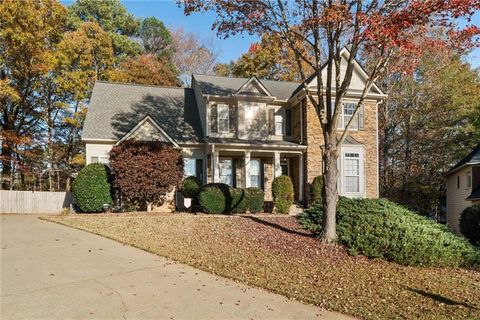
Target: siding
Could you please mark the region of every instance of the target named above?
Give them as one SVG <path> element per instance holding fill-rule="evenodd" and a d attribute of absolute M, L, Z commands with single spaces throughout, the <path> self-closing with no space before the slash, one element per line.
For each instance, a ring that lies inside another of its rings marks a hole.
<path fill-rule="evenodd" d="M 100 156 L 105 157 L 103 156 L 109 157 L 109 153 L 110 151 L 114 145 L 114 143 L 91 143 L 87 142 L 86 145 L 86 163 L 87 165 L 91 163 L 91 157 L 94 156 Z"/>
<path fill-rule="evenodd" d="M 467 167 L 456 172 L 447 177 L 447 224 L 450 229 L 456 233 L 460 235 L 459 222 L 460 216 L 464 209 L 472 205 L 472 201 L 465 200 L 471 193 L 473 189 L 466 187 L 466 172 L 471 171 L 471 167 Z M 457 188 L 457 177 L 460 177 L 460 188 Z"/>

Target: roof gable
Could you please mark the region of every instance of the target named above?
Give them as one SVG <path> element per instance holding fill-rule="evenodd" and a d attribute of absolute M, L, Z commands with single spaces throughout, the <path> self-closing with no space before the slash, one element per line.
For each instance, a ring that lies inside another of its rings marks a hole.
<path fill-rule="evenodd" d="M 480 144 L 479 142 L 467 156 L 450 169 L 447 173 L 448 174 L 452 173 L 461 167 L 465 165 L 467 165 L 480 164 Z"/>
<path fill-rule="evenodd" d="M 260 81 L 254 75 L 237 90 L 236 95 L 244 95 L 263 96 L 267 96 L 271 97 L 272 95 L 271 94 Z"/>
<path fill-rule="evenodd" d="M 141 121 L 120 139 L 117 144 L 123 141 L 128 139 L 132 139 L 142 141 L 160 141 L 172 144 L 176 147 L 180 147 L 158 124 L 158 123 L 153 120 L 150 115 L 146 115 Z"/>

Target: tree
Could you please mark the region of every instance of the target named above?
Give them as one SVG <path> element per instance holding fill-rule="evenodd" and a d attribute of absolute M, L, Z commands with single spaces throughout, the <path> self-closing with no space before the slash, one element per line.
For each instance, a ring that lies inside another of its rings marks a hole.
<path fill-rule="evenodd" d="M 188 76 L 194 73 L 207 74 L 212 74 L 216 64 L 218 53 L 213 46 L 212 42 L 208 40 L 202 40 L 195 34 L 190 32 L 186 32 L 181 28 L 172 31 L 173 47 L 174 49 L 173 62 L 179 72 L 184 83 L 188 84 L 190 80 Z"/>
<path fill-rule="evenodd" d="M 141 25 L 139 31 L 139 36 L 142 42 L 145 53 L 161 56 L 170 56 L 172 53 L 172 37 L 169 30 L 165 26 L 163 22 L 154 17 L 149 17 L 142 20 Z"/>
<path fill-rule="evenodd" d="M 76 0 L 68 9 L 68 25 L 71 30 L 75 30 L 80 26 L 82 22 L 95 22 L 99 24 L 103 30 L 107 32 L 111 39 L 116 59 L 120 61 L 133 56 L 141 52 L 141 48 L 138 42 L 134 41 L 131 37 L 137 35 L 140 25 L 140 20 L 136 18 L 130 13 L 126 9 L 119 0 Z"/>
<path fill-rule="evenodd" d="M 2 174 L 2 188 L 12 188 L 14 183 L 13 178 L 17 169 L 25 170 L 24 162 L 35 162 L 29 156 L 39 156 L 40 152 L 29 152 L 34 149 L 39 150 L 33 146 L 41 137 L 41 125 L 48 99 L 38 89 L 42 87 L 45 80 L 50 78 L 56 62 L 54 53 L 65 29 L 65 8 L 56 1 L 52 0 L 36 1 L 32 0 L 22 1 L 6 0 L 0 2 L 0 97 L 1 115 L 0 120 L 2 140 L 0 159 Z M 24 171 L 19 171 L 22 176 Z"/>
<path fill-rule="evenodd" d="M 146 205 L 147 211 L 151 211 L 153 204 L 165 200 L 165 195 L 174 188 L 180 187 L 183 179 L 183 159 L 180 151 L 172 146 L 158 141 L 141 141 L 127 140 L 114 147 L 110 153 L 110 164 L 112 172 L 114 185 L 128 201 L 130 203 L 139 206 Z"/>
<path fill-rule="evenodd" d="M 167 57 L 161 57 L 151 54 L 144 54 L 131 58 L 121 63 L 120 66 L 109 74 L 109 79 L 113 81 L 129 83 L 133 83 L 149 85 L 168 86 L 175 86 L 179 85 L 179 82 L 176 70 Z"/>
<path fill-rule="evenodd" d="M 339 149 L 347 136 L 350 127 L 373 84 L 388 65 L 393 54 L 399 51 L 408 52 L 412 55 L 418 54 L 414 40 L 416 35 L 421 34 L 428 25 L 442 25 L 449 29 L 449 35 L 470 43 L 473 37 L 479 34 L 479 27 L 469 25 L 460 31 L 451 24 L 451 19 L 470 16 L 480 8 L 480 3 L 476 0 L 457 0 L 453 1 L 435 0 L 428 1 L 410 0 L 403 1 L 391 0 L 378 1 L 346 0 L 338 1 L 314 0 L 307 1 L 269 0 L 247 1 L 221 0 L 187 0 L 177 2 L 183 6 L 186 14 L 208 10 L 213 10 L 218 17 L 213 26 L 219 34 L 226 37 L 243 32 L 260 35 L 273 34 L 293 50 L 299 73 L 309 102 L 314 106 L 322 125 L 319 134 L 323 135 L 324 192 L 325 196 L 322 241 L 327 242 L 336 241 L 336 207 L 338 200 L 337 178 L 339 174 L 337 164 Z M 343 132 L 338 132 L 336 125 L 340 115 L 341 105 L 350 85 L 354 68 L 354 62 L 364 49 L 375 53 L 377 58 L 369 71 L 369 77 L 359 98 L 355 112 Z M 312 68 L 316 88 L 312 90 L 307 85 L 307 74 L 303 67 L 303 61 Z M 349 48 L 349 57 L 341 77 L 341 52 L 343 45 Z M 313 60 L 305 54 L 313 52 Z"/>

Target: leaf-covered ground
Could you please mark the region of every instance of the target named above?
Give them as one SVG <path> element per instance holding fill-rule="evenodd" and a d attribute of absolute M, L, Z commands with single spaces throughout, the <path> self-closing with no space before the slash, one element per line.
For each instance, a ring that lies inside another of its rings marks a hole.
<path fill-rule="evenodd" d="M 480 272 L 471 270 L 409 267 L 383 261 L 349 256 L 341 246 L 324 245 L 300 228 L 295 218 L 280 216 L 197 216 L 184 214 L 166 215 L 149 215 L 140 213 L 119 215 L 80 215 L 52 216 L 47 219 L 105 236 L 216 274 L 270 290 L 298 300 L 318 305 L 324 308 L 367 319 L 480 319 Z"/>

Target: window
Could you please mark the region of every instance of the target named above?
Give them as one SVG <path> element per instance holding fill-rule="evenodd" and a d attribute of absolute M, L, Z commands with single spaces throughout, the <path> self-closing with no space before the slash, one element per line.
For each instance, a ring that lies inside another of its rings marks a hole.
<path fill-rule="evenodd" d="M 229 118 L 230 120 L 229 111 L 229 106 L 224 104 L 220 104 L 217 106 L 218 116 L 218 132 L 223 133 L 228 133 L 229 131 Z"/>
<path fill-rule="evenodd" d="M 288 136 L 292 136 L 292 110 L 290 109 L 286 109 L 285 112 L 285 135 Z"/>
<path fill-rule="evenodd" d="M 460 187 L 460 176 L 457 176 L 457 189 L 461 188 Z"/>
<path fill-rule="evenodd" d="M 269 109 L 268 119 L 269 119 L 269 135 L 286 136 L 292 136 L 292 114 L 291 109 L 280 109 L 276 111 L 273 109 Z"/>
<path fill-rule="evenodd" d="M 344 165 L 345 187 L 345 192 L 356 193 L 360 192 L 360 155 L 357 153 L 345 153 L 344 158 Z"/>
<path fill-rule="evenodd" d="M 468 171 L 466 174 L 466 188 L 471 188 L 472 186 L 472 176 L 471 171 Z"/>
<path fill-rule="evenodd" d="M 252 187 L 261 188 L 261 172 L 260 168 L 261 168 L 260 160 L 256 159 L 252 159 L 251 161 L 250 159 L 250 186 Z"/>
<path fill-rule="evenodd" d="M 288 176 L 289 176 L 289 163 L 286 161 L 282 161 L 280 165 L 281 169 L 281 175 Z"/>
<path fill-rule="evenodd" d="M 275 119 L 275 135 L 284 135 L 284 110 L 278 110 L 275 114 L 274 121 Z"/>
<path fill-rule="evenodd" d="M 196 159 L 190 158 L 185 158 L 184 161 L 184 177 L 192 176 L 196 176 Z"/>
<path fill-rule="evenodd" d="M 210 107 L 210 132 L 213 133 L 217 133 L 218 131 L 218 126 L 217 109 L 217 105 L 215 104 Z"/>
<path fill-rule="evenodd" d="M 226 184 L 230 186 L 233 186 L 233 182 L 232 175 L 233 172 L 232 167 L 232 159 L 222 159 L 219 161 L 219 165 L 220 169 L 219 172 L 220 178 L 220 182 Z"/>
<path fill-rule="evenodd" d="M 109 157 L 105 156 L 92 156 L 90 162 L 92 163 L 96 163 L 109 164 Z"/>
<path fill-rule="evenodd" d="M 357 102 L 342 102 L 342 108 L 338 122 L 337 127 L 339 129 L 344 129 L 352 117 L 357 107 Z M 349 129 L 356 130 L 364 128 L 364 107 L 360 105 L 360 109 L 351 124 Z M 333 110 L 336 101 L 331 101 L 331 109 Z"/>

